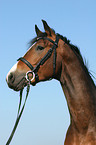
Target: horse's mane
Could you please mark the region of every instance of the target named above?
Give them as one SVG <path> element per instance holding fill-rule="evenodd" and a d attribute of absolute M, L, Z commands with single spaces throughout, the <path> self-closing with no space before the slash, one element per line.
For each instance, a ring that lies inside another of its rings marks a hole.
<path fill-rule="evenodd" d="M 63 36 L 59 34 L 58 35 L 60 38 L 61 39 L 67 44 L 71 47 L 71 49 L 75 51 L 79 56 L 82 60 L 83 60 L 82 56 L 78 47 L 72 44 L 71 44 L 69 39 L 66 39 L 68 38 Z M 29 43 L 28 42 L 30 48 L 36 41 L 38 37 L 33 38 Z M 47 37 L 47 36 L 46 32 L 42 33 L 38 36 L 41 37 L 44 38 L 42 37 Z M 52 30 L 55 32 L 53 29 Z"/>
<path fill-rule="evenodd" d="M 57 33 L 57 35 L 60 37 L 60 39 L 62 39 L 65 43 L 68 44 L 70 47 L 81 61 L 87 74 L 90 75 L 91 73 L 89 72 L 89 70 L 88 70 L 88 66 L 87 67 L 86 60 L 84 61 L 79 48 L 71 43 L 71 44 L 69 39 L 67 39 L 68 38 Z M 30 48 L 36 41 L 38 37 L 42 37 L 43 38 L 43 37 L 47 37 L 47 33 L 46 32 L 42 33 L 39 36 L 34 38 L 28 43 L 29 44 Z M 52 29 L 55 32 L 54 29 Z M 90 76 L 91 77 L 91 76 Z M 92 78 L 91 78 L 92 79 Z M 93 81 L 93 80 L 92 80 Z M 93 82 L 94 83 L 94 82 Z"/>
<path fill-rule="evenodd" d="M 61 39 L 67 44 L 68 44 L 73 51 L 77 53 L 75 54 L 79 54 L 78 55 L 82 61 L 82 63 L 83 61 L 84 63 L 83 58 L 80 52 L 80 49 L 76 46 L 72 44 L 71 44 L 69 39 L 66 39 L 68 38 L 63 36 L 59 34 L 58 35 L 60 38 Z M 29 43 L 28 42 L 30 48 L 36 41 L 38 37 L 33 38 Z M 41 37 L 44 38 L 42 37 L 47 37 L 47 33 L 45 32 L 43 33 L 42 33 L 38 36 Z M 55 33 L 54 29 L 52 29 L 54 32 Z"/>

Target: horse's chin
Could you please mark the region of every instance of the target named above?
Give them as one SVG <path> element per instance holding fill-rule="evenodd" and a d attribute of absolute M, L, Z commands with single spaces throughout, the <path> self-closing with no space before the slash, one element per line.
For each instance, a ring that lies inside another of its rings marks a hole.
<path fill-rule="evenodd" d="M 19 91 L 23 89 L 24 89 L 25 86 L 27 86 L 27 83 L 23 83 L 22 85 L 21 83 L 19 84 L 15 87 L 12 89 L 15 91 Z"/>
<path fill-rule="evenodd" d="M 28 83 L 26 79 L 25 81 L 20 82 L 16 85 L 17 86 L 12 89 L 15 91 L 19 91 L 23 89 L 25 88 L 23 87 L 26 87 Z M 34 82 L 30 84 L 33 86 L 35 86 L 37 84 Z"/>

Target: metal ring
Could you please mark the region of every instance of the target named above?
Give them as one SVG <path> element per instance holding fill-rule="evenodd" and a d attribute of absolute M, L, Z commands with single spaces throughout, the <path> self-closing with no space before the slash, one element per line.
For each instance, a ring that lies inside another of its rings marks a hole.
<path fill-rule="evenodd" d="M 33 81 L 35 78 L 35 73 L 31 71 L 29 71 L 27 72 L 25 77 L 27 81 Z M 29 79 L 28 74 L 31 73 L 32 75 L 32 79 Z"/>

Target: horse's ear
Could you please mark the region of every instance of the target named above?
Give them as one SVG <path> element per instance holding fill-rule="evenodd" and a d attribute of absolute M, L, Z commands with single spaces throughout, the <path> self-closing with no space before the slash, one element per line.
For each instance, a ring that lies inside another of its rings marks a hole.
<path fill-rule="evenodd" d="M 46 21 L 42 20 L 45 31 L 49 36 L 55 35 L 54 31 L 49 27 Z"/>
<path fill-rule="evenodd" d="M 38 37 L 39 36 L 41 35 L 39 34 L 43 34 L 42 33 L 37 26 L 36 24 L 35 26 L 35 31 Z"/>

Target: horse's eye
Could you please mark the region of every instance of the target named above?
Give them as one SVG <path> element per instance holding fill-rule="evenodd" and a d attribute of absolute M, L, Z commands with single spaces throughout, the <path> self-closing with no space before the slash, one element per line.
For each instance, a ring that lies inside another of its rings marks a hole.
<path fill-rule="evenodd" d="M 41 46 L 37 46 L 37 48 L 35 49 L 39 50 L 43 50 L 45 48 Z"/>

